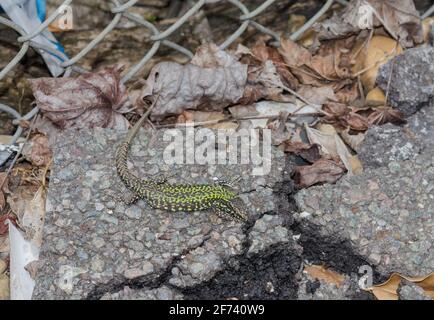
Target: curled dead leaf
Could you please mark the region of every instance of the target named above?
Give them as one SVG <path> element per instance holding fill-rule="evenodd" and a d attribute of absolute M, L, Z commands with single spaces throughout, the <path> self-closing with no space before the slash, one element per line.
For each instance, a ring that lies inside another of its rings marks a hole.
<path fill-rule="evenodd" d="M 302 85 L 297 91 L 297 93 L 304 97 L 306 100 L 310 102 L 315 104 L 322 105 L 327 102 L 330 101 L 336 101 L 337 99 L 334 92 L 332 88 L 328 86 L 319 87 L 315 87 L 308 85 Z"/>
<path fill-rule="evenodd" d="M 10 193 L 10 191 L 8 188 L 8 179 L 6 173 L 7 172 L 0 172 L 0 211 L 4 208 L 5 204 L 5 197 L 4 193 Z"/>
<path fill-rule="evenodd" d="M 15 222 L 16 220 L 16 216 L 13 215 L 8 213 L 9 214 L 6 214 L 0 215 L 0 236 L 6 235 L 8 232 L 8 226 L 6 222 L 8 220 Z"/>
<path fill-rule="evenodd" d="M 419 14 L 412 0 L 356 0 L 350 2 L 341 13 L 314 25 L 314 27 L 318 32 L 319 39 L 332 39 L 341 38 L 350 34 L 358 33 L 362 30 L 367 29 L 372 29 L 381 26 L 405 47 L 411 47 L 423 41 L 423 34 Z"/>
<path fill-rule="evenodd" d="M 361 164 L 357 157 L 353 156 L 350 152 L 345 144 L 337 133 L 333 127 L 333 133 L 323 127 L 321 128 L 320 126 L 319 130 L 313 128 L 307 127 L 305 129 L 310 143 L 315 143 L 320 145 L 323 153 L 330 155 L 334 158 L 339 158 L 342 162 L 347 170 L 349 175 L 361 172 L 362 169 Z"/>
<path fill-rule="evenodd" d="M 247 80 L 247 70 L 248 66 L 239 62 L 236 57 L 218 48 L 214 45 L 205 45 L 199 48 L 191 63 L 184 65 L 173 62 L 162 62 L 153 67 L 140 94 L 140 98 L 136 99 L 135 106 L 140 108 L 142 102 L 148 97 L 153 96 L 157 91 L 159 98 L 150 116 L 154 119 L 161 119 L 169 116 L 181 114 L 186 109 L 209 111 L 217 111 L 240 100 L 243 95 Z"/>
<path fill-rule="evenodd" d="M 52 152 L 50 148 L 49 149 L 49 144 L 47 136 L 43 134 L 36 134 L 29 139 L 28 143 L 24 145 L 22 152 L 23 156 L 35 166 L 46 166 L 50 164 L 52 157 Z"/>
<path fill-rule="evenodd" d="M 324 119 L 327 123 L 331 123 L 336 125 L 340 128 L 345 129 L 349 128 L 356 131 L 366 131 L 369 127 L 369 123 L 368 119 L 361 115 L 353 111 L 353 109 L 344 104 L 338 103 L 328 103 L 323 106 L 323 110 L 328 114 Z"/>
<path fill-rule="evenodd" d="M 419 286 L 429 295 L 434 299 L 434 273 L 424 277 L 410 277 L 397 273 L 393 273 L 386 282 L 371 287 L 366 289 L 366 290 L 370 291 L 375 295 L 377 299 L 382 300 L 398 300 L 399 297 L 397 291 L 402 280 L 404 279 L 408 281 L 412 282 Z"/>
<path fill-rule="evenodd" d="M 313 278 L 328 283 L 333 284 L 339 287 L 342 285 L 345 280 L 344 276 L 324 267 L 325 266 L 314 265 L 304 266 L 304 272 L 306 272 Z"/>
<path fill-rule="evenodd" d="M 343 176 L 346 171 L 345 167 L 338 159 L 331 157 L 322 157 L 311 165 L 303 166 L 295 166 L 293 173 L 293 179 L 297 188 L 306 188 L 319 183 L 335 183 L 339 178 Z"/>
<path fill-rule="evenodd" d="M 61 128 L 82 128 L 103 127 L 121 130 L 126 130 L 129 124 L 122 114 L 128 111 L 128 99 L 125 86 L 120 83 L 121 66 L 116 65 L 94 73 L 87 73 L 74 78 L 46 78 L 28 79 L 38 106 L 42 111 L 45 116 Z"/>
<path fill-rule="evenodd" d="M 0 235 L 0 253 L 8 253 L 10 250 L 9 235 L 7 234 L 3 234 L 5 235 Z"/>
<path fill-rule="evenodd" d="M 354 150 L 357 152 L 359 149 L 366 135 L 366 133 L 360 132 L 356 134 L 352 134 L 348 128 L 340 133 L 340 135 L 345 142 L 347 144 Z"/>
<path fill-rule="evenodd" d="M 398 110 L 388 106 L 384 106 L 386 107 L 378 107 L 369 115 L 367 119 L 370 124 L 373 125 L 379 125 L 387 123 L 391 123 L 399 125 L 401 124 L 405 124 L 406 123 L 405 116 L 402 112 Z"/>
<path fill-rule="evenodd" d="M 313 163 L 319 159 L 321 158 L 320 147 L 318 144 L 310 144 L 299 141 L 298 141 L 287 140 L 282 143 L 282 147 L 285 152 L 287 152 L 292 153 L 301 157 L 305 160 L 311 163 Z"/>
<path fill-rule="evenodd" d="M 270 61 L 275 65 L 276 71 L 284 85 L 292 89 L 296 89 L 298 85 L 298 81 L 292 73 L 288 69 L 283 58 L 280 54 L 276 48 L 267 46 L 264 42 L 260 41 L 253 46 L 251 50 L 253 56 L 263 63 L 265 63 L 267 60 Z"/>

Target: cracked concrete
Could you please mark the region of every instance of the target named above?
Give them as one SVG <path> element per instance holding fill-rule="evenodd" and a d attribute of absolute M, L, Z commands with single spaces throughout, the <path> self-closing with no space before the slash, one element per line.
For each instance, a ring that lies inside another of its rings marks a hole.
<path fill-rule="evenodd" d="M 56 146 L 47 204 L 44 241 L 41 253 L 42 264 L 36 280 L 35 299 L 336 299 L 373 299 L 372 295 L 360 289 L 358 283 L 360 266 L 371 266 L 375 283 L 384 281 L 389 273 L 396 270 L 408 273 L 427 272 L 432 266 L 430 219 L 432 201 L 430 197 L 432 159 L 426 151 L 415 159 L 393 162 L 385 167 L 369 169 L 360 176 L 344 178 L 335 185 L 319 186 L 300 191 L 294 196 L 294 187 L 290 177 L 292 159 L 273 146 L 271 172 L 265 176 L 251 176 L 251 165 L 168 165 L 160 161 L 166 145 L 159 131 L 153 139 L 142 129 L 133 146 L 130 166 L 141 176 L 164 175 L 171 182 L 209 183 L 216 177 L 229 179 L 235 176 L 243 177 L 236 186 L 244 205 L 248 210 L 249 221 L 244 224 L 222 220 L 212 212 L 172 213 L 152 209 L 142 201 L 128 207 L 113 200 L 113 194 L 126 193 L 114 170 L 113 153 L 123 135 L 109 130 L 96 129 L 91 132 L 67 131 Z M 343 275 L 346 281 L 339 287 L 310 278 L 302 271 L 305 264 L 324 265 Z M 415 215 L 410 210 L 413 203 L 419 203 L 425 207 Z M 423 151 L 431 149 L 424 145 Z"/>
<path fill-rule="evenodd" d="M 92 133 L 68 131 L 60 139 L 54 150 L 55 156 L 48 197 L 44 242 L 41 252 L 42 266 L 40 270 L 34 295 L 36 299 L 56 298 L 73 299 L 102 297 L 106 291 L 114 292 L 129 284 L 133 286 L 162 283 L 161 277 L 167 278 L 167 283 L 175 287 L 183 288 L 195 285 L 208 280 L 224 268 L 230 258 L 241 254 L 246 236 L 243 225 L 232 221 L 224 221 L 212 212 L 172 213 L 152 209 L 142 201 L 128 207 L 113 200 L 113 193 L 124 193 L 124 187 L 115 173 L 113 157 L 114 151 L 123 135 L 109 130 L 95 129 Z M 273 163 L 269 175 L 255 177 L 250 174 L 251 165 L 232 164 L 228 165 L 168 165 L 160 161 L 168 142 L 163 141 L 163 132 L 157 132 L 152 138 L 142 130 L 136 138 L 131 150 L 135 170 L 141 176 L 161 174 L 168 177 L 168 182 L 189 183 L 212 183 L 214 177 L 227 179 L 238 175 L 243 178 L 237 185 L 242 200 L 248 212 L 251 223 L 268 211 L 276 211 L 272 187 L 286 174 L 284 170 L 285 155 L 277 149 L 272 149 Z M 67 286 L 60 283 L 67 278 Z M 133 163 L 128 164 L 133 169 Z"/>

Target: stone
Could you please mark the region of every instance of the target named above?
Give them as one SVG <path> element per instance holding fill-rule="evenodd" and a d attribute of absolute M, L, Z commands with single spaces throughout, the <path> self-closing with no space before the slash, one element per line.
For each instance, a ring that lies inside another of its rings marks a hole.
<path fill-rule="evenodd" d="M 379 87 L 386 93 L 390 74 L 392 67 L 393 70 L 389 88 L 388 103 L 393 107 L 401 111 L 407 116 L 414 114 L 423 107 L 427 107 L 434 108 L 434 47 L 427 45 L 409 49 L 397 56 L 381 67 L 376 80 Z"/>

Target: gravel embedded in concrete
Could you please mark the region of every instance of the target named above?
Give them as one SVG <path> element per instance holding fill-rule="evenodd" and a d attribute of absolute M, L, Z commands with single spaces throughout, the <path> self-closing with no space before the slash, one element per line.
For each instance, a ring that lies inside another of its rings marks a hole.
<path fill-rule="evenodd" d="M 60 299 L 95 297 L 105 290 L 114 292 L 121 289 L 126 281 L 139 281 L 143 283 L 157 280 L 165 272 L 171 272 L 170 284 L 182 287 L 189 286 L 208 280 L 217 272 L 223 269 L 228 259 L 241 253 L 246 236 L 242 228 L 244 224 L 223 220 L 212 212 L 172 213 L 152 209 L 142 201 L 128 207 L 113 201 L 113 195 L 124 194 L 125 189 L 115 172 L 113 156 L 114 151 L 124 134 L 96 128 L 93 132 L 66 132 L 60 139 L 54 150 L 54 166 L 51 174 L 47 205 L 44 240 L 40 256 L 43 263 L 38 275 L 34 298 L 39 299 L 55 298 Z M 212 183 L 214 176 L 229 180 L 236 175 L 243 179 L 236 185 L 252 222 L 266 212 L 276 210 L 272 187 L 283 176 L 284 154 L 276 148 L 272 148 L 273 164 L 267 176 L 255 176 L 251 174 L 252 165 L 168 165 L 162 162 L 162 155 L 169 142 L 163 142 L 163 132 L 159 132 L 152 139 L 142 130 L 136 138 L 131 150 L 135 169 L 140 176 L 163 174 L 169 182 L 188 183 Z"/>
<path fill-rule="evenodd" d="M 399 272 L 409 275 L 422 275 L 429 274 L 434 268 L 433 236 L 434 232 L 433 218 L 434 214 L 434 151 L 421 154 L 411 161 L 390 162 L 387 167 L 372 169 L 367 169 L 364 173 L 357 176 L 346 176 L 334 185 L 319 186 L 299 191 L 294 197 L 301 213 L 296 218 L 301 223 L 306 220 L 320 226 L 324 234 L 337 234 L 350 240 L 356 251 L 385 274 L 393 272 Z"/>
<path fill-rule="evenodd" d="M 364 167 L 375 168 L 388 165 L 390 162 L 408 160 L 413 159 L 425 150 L 434 150 L 434 107 L 431 108 L 425 108 L 421 110 L 407 119 L 408 123 L 403 126 L 394 125 L 389 123 L 381 126 L 374 126 L 368 129 L 366 136 L 358 152 L 358 156 L 362 162 Z"/>
<path fill-rule="evenodd" d="M 434 47 L 427 45 L 408 49 L 381 67 L 376 80 L 381 89 L 385 92 L 387 91 L 391 68 L 393 70 L 389 90 L 389 97 L 388 101 L 392 107 L 396 108 L 401 111 L 407 116 L 413 114 L 424 107 L 434 107 Z"/>

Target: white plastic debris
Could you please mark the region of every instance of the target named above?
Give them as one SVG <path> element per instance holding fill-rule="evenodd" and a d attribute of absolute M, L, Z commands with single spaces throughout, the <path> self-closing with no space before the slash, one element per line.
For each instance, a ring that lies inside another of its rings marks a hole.
<path fill-rule="evenodd" d="M 25 268 L 30 262 L 38 260 L 39 254 L 39 249 L 29 241 L 25 240 L 20 231 L 8 220 L 9 228 L 10 252 L 10 284 L 11 300 L 30 300 L 35 286 L 35 282 L 31 277 L 29 273 Z"/>
<path fill-rule="evenodd" d="M 0 5 L 12 21 L 17 24 L 29 34 L 38 28 L 45 18 L 45 0 L 1 0 Z M 63 48 L 51 32 L 46 29 L 36 36 L 31 40 L 38 43 L 63 52 Z M 38 50 L 42 56 L 53 76 L 57 76 L 63 73 L 63 68 L 58 65 L 63 61 L 60 57 L 49 53 Z"/>

